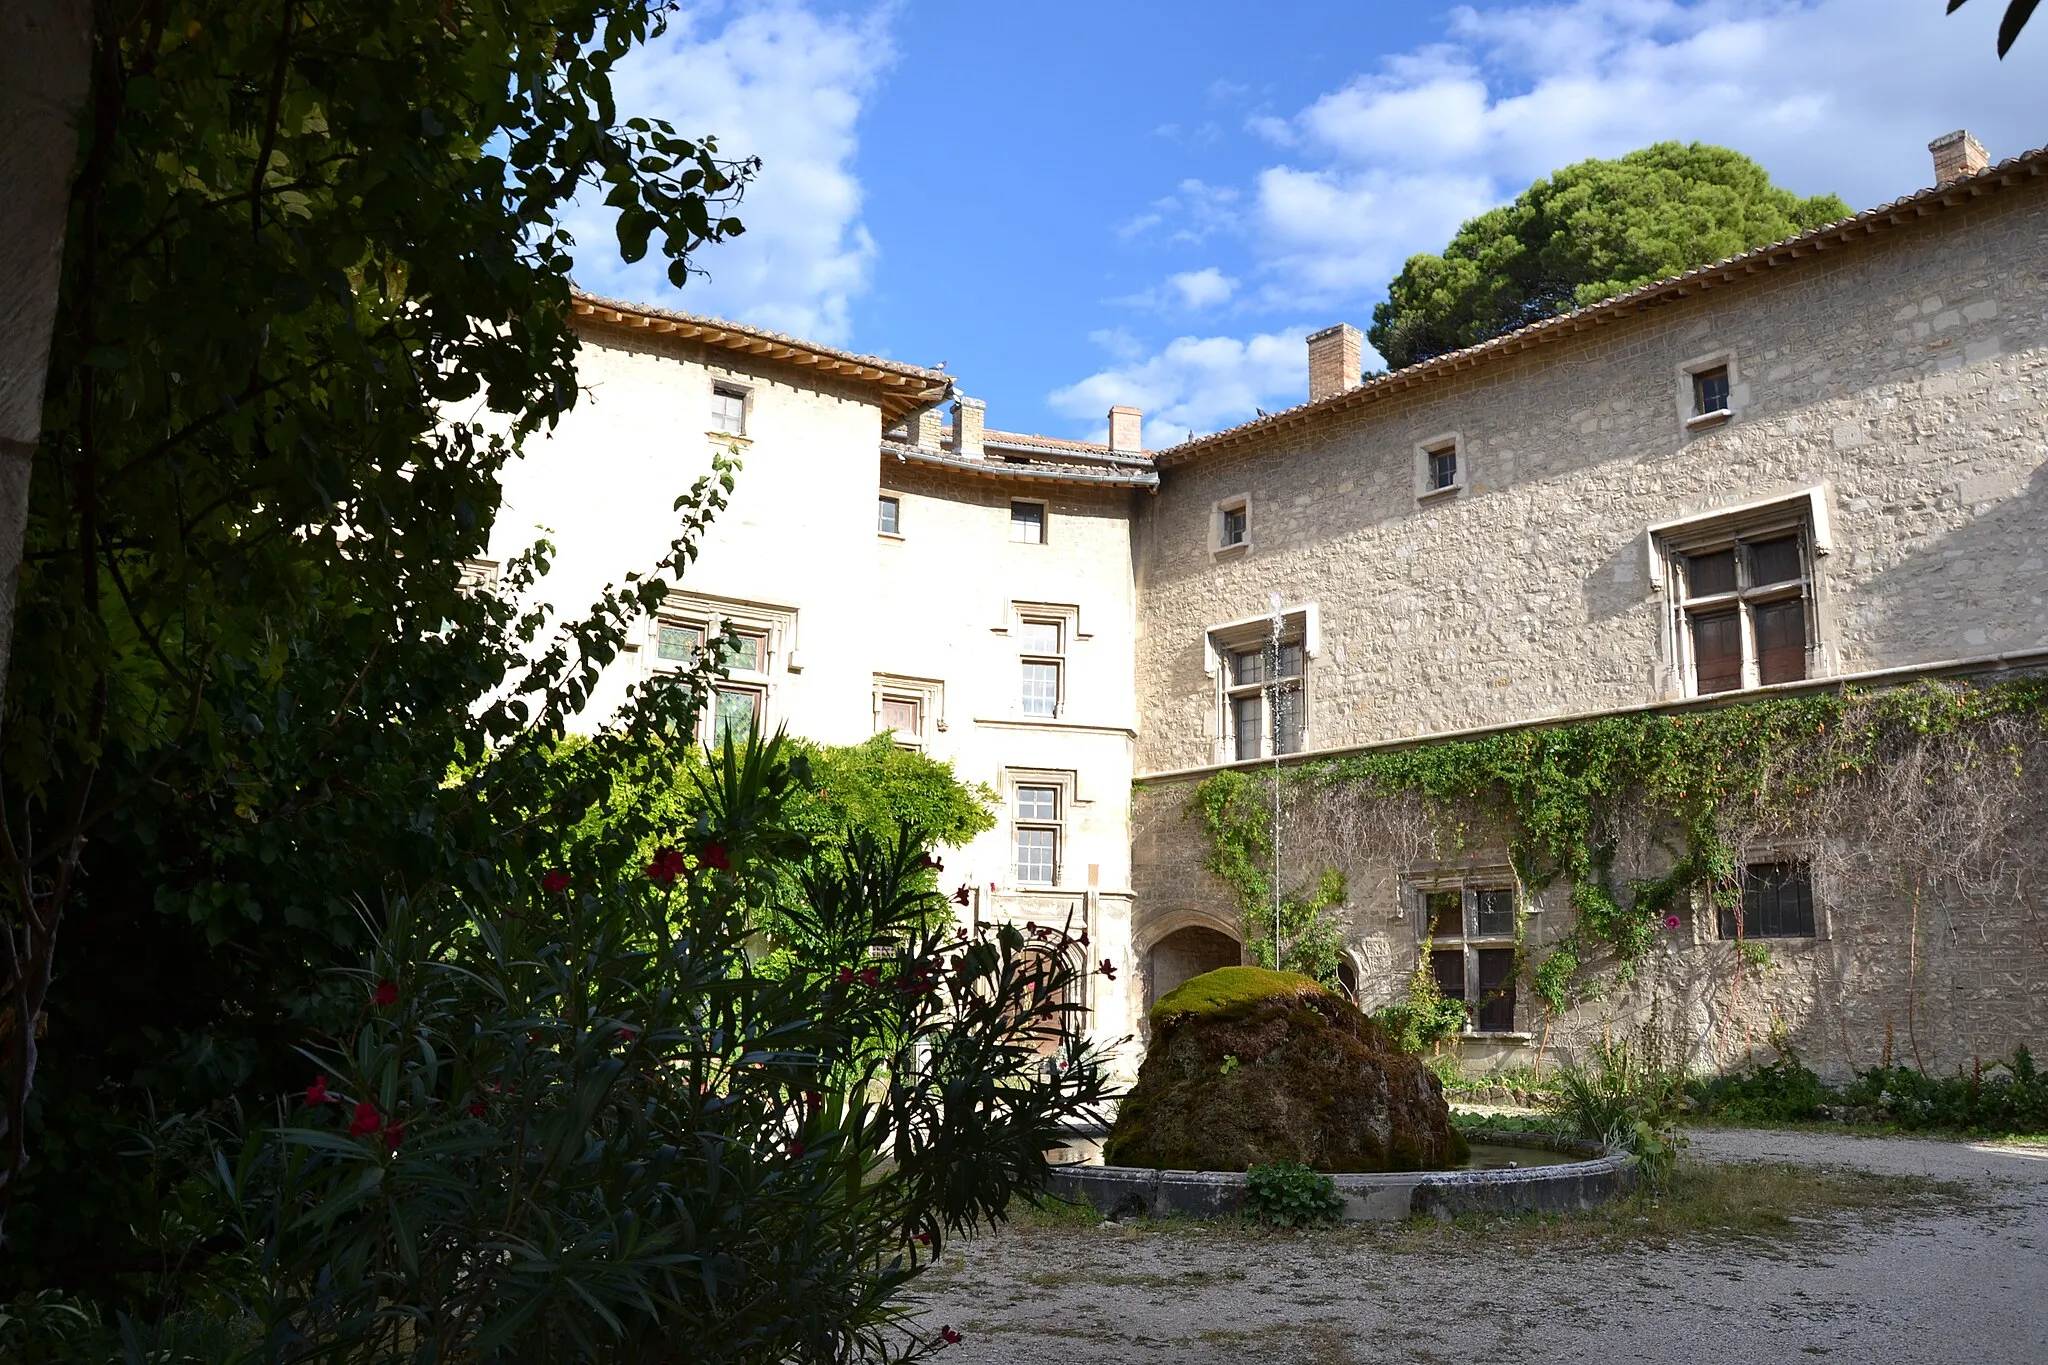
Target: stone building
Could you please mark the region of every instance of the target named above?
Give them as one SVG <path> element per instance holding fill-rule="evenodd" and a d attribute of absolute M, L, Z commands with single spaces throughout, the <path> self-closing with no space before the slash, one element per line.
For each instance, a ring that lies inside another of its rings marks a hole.
<path fill-rule="evenodd" d="M 943 373 L 842 353 L 727 323 L 584 299 L 586 402 L 507 482 L 506 545 L 546 520 L 563 547 L 557 581 L 594 586 L 659 552 L 669 503 L 720 444 L 743 448 L 741 489 L 673 604 L 620 675 L 662 667 L 664 633 L 739 620 L 763 642 L 730 707 L 835 743 L 890 729 L 999 791 L 999 827 L 949 859 L 972 877 L 977 915 L 1082 920 L 1126 975 L 1092 980 L 1095 1032 L 1106 1041 L 1141 1032 L 1145 1003 L 1195 972 L 1238 959 L 1244 931 L 1234 893 L 1203 869 L 1209 848 L 1187 799 L 1208 775 L 1605 715 L 1692 711 L 1737 700 L 1943 676 L 2017 677 L 2048 662 L 2048 153 L 1988 165 L 1972 139 L 1936 143 L 1938 186 L 1881 208 L 1388 375 L 1362 380 L 1360 334 L 1341 324 L 1310 337 L 1307 404 L 1147 455 L 1134 410 L 1114 409 L 1103 446 L 994 432 Z M 1545 1017 L 1525 989 L 1531 954 L 1570 932 L 1563 889 L 1519 885 L 1500 835 L 1479 829 L 1456 845 L 1337 832 L 1306 808 L 1282 820 L 1320 831 L 1309 852 L 1346 872 L 1345 979 L 1368 1006 L 1400 997 L 1419 962 L 1474 1005 L 1466 1055 L 1508 1065 L 1639 1020 L 1654 1002 L 1699 1065 L 1730 1065 L 1780 1029 L 1826 1072 L 1895 1057 L 1943 1069 L 2048 1035 L 2048 948 L 2028 872 L 2043 865 L 2021 822 L 1981 878 L 1911 883 L 1878 866 L 1869 829 L 1814 828 L 1741 849 L 1751 936 L 1768 938 L 1773 966 L 1744 974 L 1712 908 L 1694 902 L 1629 983 Z M 1656 875 L 1671 859 L 1652 839 L 1622 851 L 1616 875 Z M 2014 791 L 2048 812 L 2048 795 L 2030 769 Z M 1282 883 L 1315 871 L 1299 852 Z"/>

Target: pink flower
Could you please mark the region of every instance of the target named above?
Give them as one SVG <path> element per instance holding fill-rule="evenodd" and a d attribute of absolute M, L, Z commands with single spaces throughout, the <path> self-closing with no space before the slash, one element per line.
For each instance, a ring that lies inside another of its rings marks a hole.
<path fill-rule="evenodd" d="M 952 899 L 955 903 L 964 907 L 970 904 L 971 894 L 971 887 L 967 884 L 963 884 L 952 893 Z"/>
<path fill-rule="evenodd" d="M 1676 914 L 1668 914 L 1664 920 L 1664 926 L 1667 931 L 1676 932 L 1681 926 L 1681 918 Z"/>
<path fill-rule="evenodd" d="M 940 1337 L 946 1345 L 959 1344 L 963 1339 L 962 1334 L 955 1330 L 949 1324 L 941 1327 Z"/>
<path fill-rule="evenodd" d="M 327 1087 L 327 1077 L 321 1073 L 305 1091 L 305 1103 L 309 1106 L 316 1107 L 330 1102 L 333 1098 Z"/>
<path fill-rule="evenodd" d="M 367 1100 L 362 1100 L 355 1107 L 349 1131 L 349 1137 L 360 1137 L 378 1132 L 383 1126 L 383 1119 L 375 1105 Z"/>
<path fill-rule="evenodd" d="M 671 885 L 685 870 L 684 854 L 674 849 L 661 849 L 644 871 L 648 879 L 658 885 Z"/>
<path fill-rule="evenodd" d="M 804 1156 L 806 1149 L 805 1144 L 800 1140 L 790 1142 L 788 1152 L 791 1160 L 799 1160 Z"/>
<path fill-rule="evenodd" d="M 622 1027 L 618 1031 L 618 1035 L 621 1041 L 625 1043 L 630 1043 L 634 1041 L 637 1036 L 635 1029 Z"/>
<path fill-rule="evenodd" d="M 567 889 L 571 884 L 571 877 L 565 870 L 553 869 L 544 874 L 541 883 L 543 890 L 549 893 L 556 893 Z"/>
<path fill-rule="evenodd" d="M 838 983 L 842 985 L 850 985 L 856 977 L 853 970 L 849 967 L 842 966 L 838 973 Z"/>
<path fill-rule="evenodd" d="M 943 863 L 928 852 L 920 855 L 919 866 L 923 869 L 928 869 L 937 872 L 943 872 Z"/>
<path fill-rule="evenodd" d="M 730 869 L 730 861 L 727 849 L 722 844 L 712 843 L 704 846 L 700 853 L 700 860 L 707 866 L 723 871 Z"/>
<path fill-rule="evenodd" d="M 468 1109 L 471 1116 L 480 1119 L 486 1117 L 488 1112 L 487 1106 L 482 1100 L 472 1101 Z"/>
<path fill-rule="evenodd" d="M 392 1124 L 384 1131 L 388 1151 L 395 1152 L 399 1146 L 403 1135 L 403 1126 L 398 1124 Z"/>
<path fill-rule="evenodd" d="M 931 1233 L 924 1231 L 920 1231 L 914 1235 L 914 1240 L 919 1244 L 925 1246 L 929 1246 L 932 1240 Z"/>
<path fill-rule="evenodd" d="M 380 980 L 374 990 L 373 999 L 374 1004 L 379 1007 L 387 1007 L 397 1003 L 399 996 L 398 988 L 391 980 Z"/>
<path fill-rule="evenodd" d="M 874 987 L 879 984 L 880 977 L 878 968 L 870 967 L 860 973 L 859 979 L 864 986 Z"/>
<path fill-rule="evenodd" d="M 1114 981 L 1116 976 L 1116 968 L 1110 959 L 1104 958 L 1097 969 L 1107 980 Z"/>

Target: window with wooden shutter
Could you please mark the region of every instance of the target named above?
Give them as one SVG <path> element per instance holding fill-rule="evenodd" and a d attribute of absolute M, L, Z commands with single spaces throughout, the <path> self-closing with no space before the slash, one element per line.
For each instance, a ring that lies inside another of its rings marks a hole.
<path fill-rule="evenodd" d="M 1689 692 L 1700 695 L 1799 681 L 1809 677 L 1809 660 L 1815 639 L 1813 571 L 1805 503 L 1759 517 L 1754 530 L 1739 527 L 1709 538 L 1704 532 L 1686 534 L 1670 555 L 1677 631 Z"/>
<path fill-rule="evenodd" d="M 1511 948 L 1480 948 L 1475 950 L 1477 981 L 1475 1023 L 1478 1030 L 1485 1032 L 1508 1032 L 1513 1030 L 1515 1006 L 1514 967 L 1515 951 Z"/>

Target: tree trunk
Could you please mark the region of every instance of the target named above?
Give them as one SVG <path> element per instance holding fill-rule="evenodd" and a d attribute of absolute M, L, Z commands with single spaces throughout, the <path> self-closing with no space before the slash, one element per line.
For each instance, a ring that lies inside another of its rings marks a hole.
<path fill-rule="evenodd" d="M 57 300 L 69 195 L 77 151 L 77 126 L 90 82 L 90 0 L 0 0 L 0 129 L 6 130 L 0 141 L 0 699 L 4 692 L 10 653 L 33 453 L 36 446 Z"/>

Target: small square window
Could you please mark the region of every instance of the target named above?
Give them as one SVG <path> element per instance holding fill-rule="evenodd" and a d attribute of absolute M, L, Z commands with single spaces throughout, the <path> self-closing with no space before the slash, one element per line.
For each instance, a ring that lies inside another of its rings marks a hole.
<path fill-rule="evenodd" d="M 1017 801 L 1018 817 L 1025 820 L 1050 821 L 1057 819 L 1059 788 L 1050 786 L 1020 786 L 1017 790 Z"/>
<path fill-rule="evenodd" d="M 1016 543 L 1045 544 L 1045 525 L 1046 509 L 1044 503 L 1032 501 L 1013 501 L 1011 505 L 1011 541 Z"/>
<path fill-rule="evenodd" d="M 696 626 L 663 621 L 657 627 L 657 657 L 660 661 L 694 665 L 703 641 L 703 630 Z"/>
<path fill-rule="evenodd" d="M 1457 453 L 1454 445 L 1427 451 L 1427 479 L 1429 491 L 1439 491 L 1456 487 L 1458 478 Z"/>
<path fill-rule="evenodd" d="M 746 392 L 742 389 L 722 384 L 713 386 L 712 401 L 712 430 L 731 435 L 745 435 Z"/>
<path fill-rule="evenodd" d="M 885 730 L 914 738 L 921 734 L 921 706 L 917 698 L 886 696 L 881 701 L 881 715 L 882 725 Z"/>
<path fill-rule="evenodd" d="M 762 672 L 763 641 L 761 637 L 753 635 L 740 635 L 725 642 L 722 648 L 721 658 L 729 672 Z"/>
<path fill-rule="evenodd" d="M 1703 416 L 1729 411 L 1731 390 L 1729 368 L 1725 364 L 1698 371 L 1693 373 L 1694 415 Z"/>
<path fill-rule="evenodd" d="M 1231 548 L 1243 545 L 1247 538 L 1247 508 L 1243 505 L 1220 509 L 1219 545 L 1223 548 Z"/>
<path fill-rule="evenodd" d="M 900 511 L 900 498 L 882 494 L 878 499 L 878 531 L 883 534 L 892 535 L 899 535 L 901 522 Z"/>
<path fill-rule="evenodd" d="M 1803 862 L 1784 861 L 1749 865 L 1745 868 L 1739 909 L 1732 904 L 1717 905 L 1717 929 L 1722 939 L 1757 938 L 1816 937 L 1816 928 L 1809 869 Z"/>
<path fill-rule="evenodd" d="M 1476 935 L 1482 937 L 1510 937 L 1514 935 L 1516 918 L 1514 892 L 1510 889 L 1481 889 L 1476 894 Z"/>
<path fill-rule="evenodd" d="M 1019 647 L 1021 653 L 1037 655 L 1058 655 L 1061 651 L 1061 628 L 1059 622 L 1026 620 L 1019 624 Z"/>

